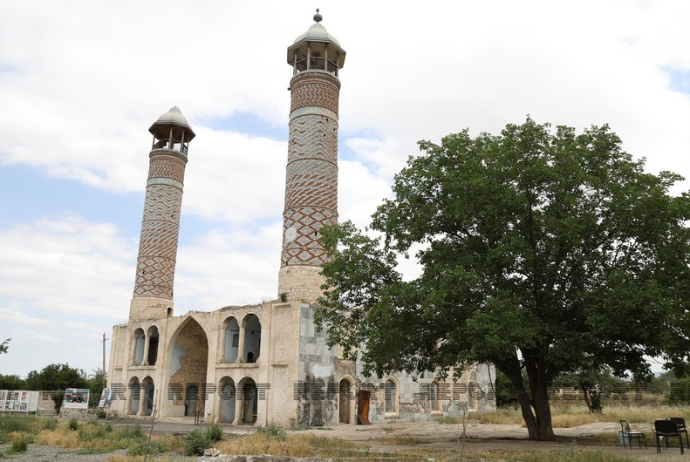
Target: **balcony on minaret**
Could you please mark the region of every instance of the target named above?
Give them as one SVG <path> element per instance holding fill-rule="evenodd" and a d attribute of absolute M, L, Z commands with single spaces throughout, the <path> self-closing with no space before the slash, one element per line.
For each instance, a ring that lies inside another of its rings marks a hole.
<path fill-rule="evenodd" d="M 149 131 L 153 136 L 152 151 L 160 149 L 175 151 L 180 153 L 186 158 L 187 156 L 189 143 L 196 135 L 181 112 L 175 105 L 166 113 L 160 116 L 158 120 L 150 127 Z"/>
<path fill-rule="evenodd" d="M 288 54 L 287 61 L 293 68 L 293 74 L 306 71 L 323 71 L 338 76 L 339 69 L 343 67 L 346 53 L 341 47 L 337 39 L 326 31 L 325 27 L 321 24 L 322 16 L 318 12 L 314 17 L 315 23 L 303 34 L 297 37 L 293 45 L 288 48 Z"/>

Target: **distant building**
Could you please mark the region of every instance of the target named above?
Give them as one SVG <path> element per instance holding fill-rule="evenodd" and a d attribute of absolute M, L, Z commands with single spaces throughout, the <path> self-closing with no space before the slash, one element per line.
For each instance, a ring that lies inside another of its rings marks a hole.
<path fill-rule="evenodd" d="M 293 69 L 286 178 L 282 251 L 277 300 L 258 305 L 230 306 L 211 312 L 191 312 L 182 316 L 174 316 L 173 292 L 181 203 L 189 145 L 196 135 L 177 107 L 162 115 L 149 129 L 153 137 L 133 297 L 128 324 L 114 326 L 108 380 L 112 392 L 111 409 L 121 415 L 148 416 L 155 411 L 157 418 L 197 418 L 206 422 L 290 426 L 312 426 L 429 419 L 435 415 L 457 415 L 466 407 L 469 411 L 496 406 L 492 390 L 493 366 L 470 367 L 457 382 L 436 382 L 431 374 L 416 380 L 401 372 L 383 378 L 363 377 L 360 365 L 340 358 L 338 348 L 328 348 L 325 333 L 316 331 L 313 321 L 313 305 L 321 294 L 320 266 L 327 256 L 318 239 L 321 226 L 337 223 L 339 70 L 343 67 L 346 54 L 337 40 L 324 29 L 317 11 L 314 24 L 288 48 L 287 60 Z"/>

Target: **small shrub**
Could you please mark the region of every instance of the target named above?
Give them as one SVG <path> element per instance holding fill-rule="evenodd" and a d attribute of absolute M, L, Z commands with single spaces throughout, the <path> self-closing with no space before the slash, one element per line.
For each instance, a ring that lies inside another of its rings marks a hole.
<path fill-rule="evenodd" d="M 187 435 L 186 441 L 186 445 L 185 449 L 187 455 L 193 455 L 202 456 L 207 448 L 211 447 L 212 445 L 208 438 L 206 434 L 202 433 L 201 430 L 197 429 Z"/>
<path fill-rule="evenodd" d="M 113 424 L 109 422 L 106 422 L 103 427 L 105 433 L 112 433 L 114 428 Z"/>
<path fill-rule="evenodd" d="M 15 453 L 22 453 L 27 451 L 28 447 L 28 442 L 26 437 L 24 436 L 20 436 L 14 438 L 13 437 L 11 450 Z"/>
<path fill-rule="evenodd" d="M 209 441 L 213 443 L 217 442 L 222 440 L 223 434 L 221 427 L 216 424 L 211 424 L 207 429 L 206 435 Z"/>
<path fill-rule="evenodd" d="M 131 446 L 130 446 L 127 451 L 127 455 L 132 456 L 142 456 L 146 453 L 145 452 L 143 445 L 139 444 L 135 444 Z"/>
<path fill-rule="evenodd" d="M 107 416 L 107 414 L 105 410 L 101 409 L 99 409 L 96 414 L 96 417 L 99 419 L 105 419 Z"/>
<path fill-rule="evenodd" d="M 259 434 L 263 434 L 273 438 L 282 439 L 286 436 L 285 431 L 281 428 L 274 425 L 270 425 L 266 427 L 258 427 L 257 431 Z"/>
<path fill-rule="evenodd" d="M 75 418 L 71 418 L 69 421 L 68 427 L 70 430 L 77 431 L 79 428 L 79 423 L 77 419 Z"/>
<path fill-rule="evenodd" d="M 53 431 L 57 429 L 58 423 L 57 419 L 53 418 L 49 418 L 44 421 L 44 422 L 43 426 L 45 430 L 48 430 Z"/>

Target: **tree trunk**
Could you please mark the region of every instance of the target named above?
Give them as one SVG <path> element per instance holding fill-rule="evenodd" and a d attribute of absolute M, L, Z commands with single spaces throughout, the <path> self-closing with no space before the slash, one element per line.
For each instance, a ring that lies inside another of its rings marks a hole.
<path fill-rule="evenodd" d="M 548 441 L 554 439 L 555 435 L 553 431 L 549 400 L 545 377 L 539 377 L 539 371 L 528 366 L 528 377 L 533 376 L 529 383 L 530 394 L 527 391 L 524 380 L 520 369 L 502 371 L 510 380 L 516 392 L 522 415 L 528 431 L 528 436 L 530 440 Z"/>

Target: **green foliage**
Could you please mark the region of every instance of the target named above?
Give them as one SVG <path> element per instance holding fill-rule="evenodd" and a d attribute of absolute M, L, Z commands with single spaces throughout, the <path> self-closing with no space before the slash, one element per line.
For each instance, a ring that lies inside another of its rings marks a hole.
<path fill-rule="evenodd" d="M 145 436 L 142 427 L 138 422 L 134 425 L 129 425 L 121 428 L 120 432 L 122 437 L 124 438 L 139 439 L 143 439 Z"/>
<path fill-rule="evenodd" d="M 675 379 L 670 385 L 670 392 L 668 396 L 668 403 L 675 405 L 686 405 L 690 403 L 690 378 Z"/>
<path fill-rule="evenodd" d="M 64 395 L 63 390 L 59 389 L 57 390 L 51 394 L 51 398 L 54 403 L 54 408 L 55 412 L 59 414 L 62 404 L 64 400 Z"/>
<path fill-rule="evenodd" d="M 213 446 L 209 439 L 207 433 L 202 432 L 200 429 L 196 429 L 187 435 L 185 445 L 186 455 L 195 455 L 202 456 L 205 450 Z"/>
<path fill-rule="evenodd" d="M 17 375 L 4 375 L 0 374 L 0 389 L 5 390 L 18 390 L 25 389 L 24 385 L 24 381 Z"/>
<path fill-rule="evenodd" d="M 58 424 L 58 423 L 57 419 L 53 418 L 46 418 L 44 422 L 43 427 L 44 429 L 53 431 L 57 428 Z"/>
<path fill-rule="evenodd" d="M 70 430 L 77 431 L 79 428 L 79 423 L 78 419 L 74 418 L 71 418 L 68 423 L 68 427 Z"/>
<path fill-rule="evenodd" d="M 8 338 L 0 343 L 0 354 L 4 354 L 8 352 L 9 344 L 9 343 L 11 340 L 11 338 Z"/>
<path fill-rule="evenodd" d="M 9 415 L 5 414 L 0 417 L 0 443 L 4 443 L 8 441 L 9 434 L 15 432 L 24 433 L 28 433 L 33 430 L 36 419 L 32 417 L 21 416 L 17 415 Z"/>
<path fill-rule="evenodd" d="M 499 409 L 508 408 L 517 408 L 519 405 L 516 392 L 511 382 L 505 374 L 497 370 L 496 375 L 495 384 L 496 404 Z"/>
<path fill-rule="evenodd" d="M 27 451 L 28 447 L 28 441 L 26 437 L 22 435 L 13 439 L 12 442 L 11 448 L 12 452 L 17 453 L 22 453 Z"/>
<path fill-rule="evenodd" d="M 106 375 L 102 369 L 99 368 L 94 371 L 94 373 L 88 377 L 87 381 L 88 385 L 86 387 L 90 389 L 89 402 L 89 407 L 96 407 L 100 399 L 103 389 L 106 388 L 107 380 Z"/>
<path fill-rule="evenodd" d="M 208 439 L 213 443 L 217 442 L 222 440 L 223 436 L 223 432 L 221 427 L 217 424 L 213 424 L 208 427 L 206 432 L 207 434 Z"/>
<path fill-rule="evenodd" d="M 67 363 L 63 364 L 52 364 L 45 367 L 39 372 L 35 371 L 29 372 L 25 381 L 26 388 L 30 390 L 51 390 L 71 388 L 89 388 L 89 383 L 83 370 L 69 367 Z"/>
<path fill-rule="evenodd" d="M 406 167 L 394 178 L 393 199 L 385 200 L 373 216 L 371 228 L 384 234 L 382 239 L 371 238 L 348 223 L 321 230 L 330 261 L 324 264 L 325 293 L 314 319 L 327 328 L 331 344 L 341 344 L 349 355 L 360 354 L 366 370 L 381 376 L 391 370 L 424 371 L 470 363 L 491 363 L 510 380 L 523 412 L 530 439 L 553 439 L 547 389 L 559 374 L 608 368 L 617 376 L 650 374 L 646 356 L 663 356 L 675 369 L 684 369 L 690 350 L 690 311 L 685 309 L 690 289 L 690 195 L 673 196 L 668 192 L 681 177 L 668 171 L 655 175 L 644 172 L 644 164 L 623 151 L 620 139 L 605 126 L 594 126 L 577 135 L 574 128 L 539 125 L 529 118 L 521 125 L 508 125 L 498 137 L 483 133 L 474 139 L 466 131 L 443 138 L 440 145 L 425 141 L 419 143 L 423 155 L 409 159 Z M 414 251 L 423 271 L 417 279 L 405 282 L 396 269 L 397 257 Z"/>
<path fill-rule="evenodd" d="M 274 438 L 280 440 L 284 440 L 286 437 L 286 432 L 281 428 L 275 425 L 269 425 L 265 427 L 259 426 L 256 432 L 262 434 L 269 436 L 270 438 Z"/>

